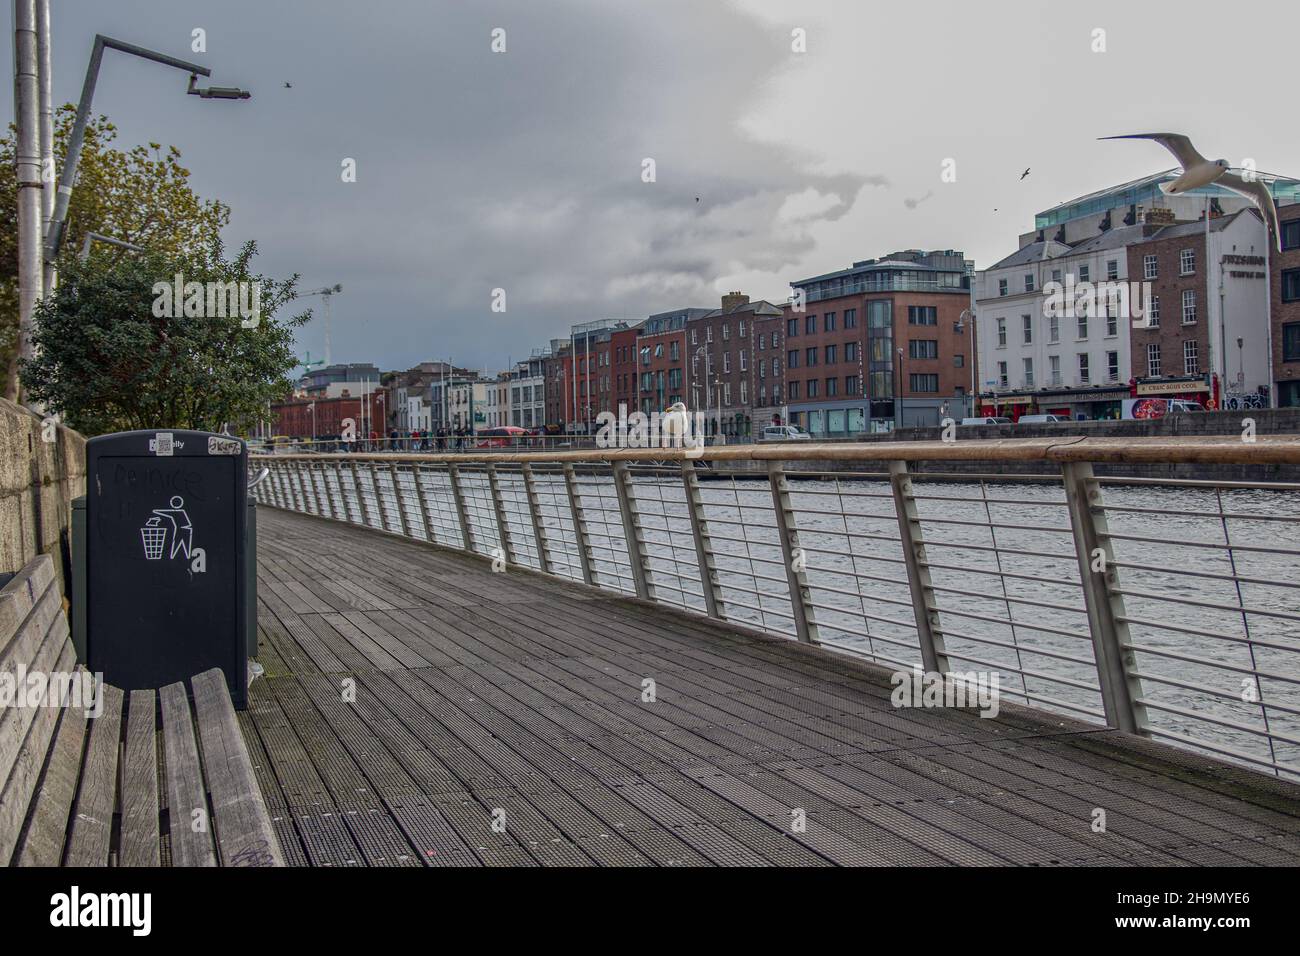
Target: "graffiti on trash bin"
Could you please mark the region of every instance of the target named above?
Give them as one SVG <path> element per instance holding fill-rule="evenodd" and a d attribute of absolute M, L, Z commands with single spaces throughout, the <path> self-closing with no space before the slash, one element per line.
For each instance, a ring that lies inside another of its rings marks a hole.
<path fill-rule="evenodd" d="M 179 495 L 171 497 L 168 508 L 156 508 L 140 530 L 145 560 L 151 561 L 174 560 L 179 556 L 182 561 L 188 562 L 191 571 L 201 573 L 206 571 L 206 554 L 203 548 L 194 548 L 193 543 L 193 526 L 184 506 L 184 499 Z"/>

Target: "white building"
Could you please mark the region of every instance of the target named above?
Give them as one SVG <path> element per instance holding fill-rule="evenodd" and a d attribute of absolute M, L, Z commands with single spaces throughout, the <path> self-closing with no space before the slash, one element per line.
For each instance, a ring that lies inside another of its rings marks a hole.
<path fill-rule="evenodd" d="M 467 381 L 463 380 L 454 382 L 446 386 L 449 427 L 454 428 L 468 427 L 475 431 L 487 427 L 487 390 L 490 383 L 483 380 Z"/>
<path fill-rule="evenodd" d="M 529 359 L 518 362 L 510 377 L 510 425 L 527 429 L 542 428 L 546 423 L 545 398 L 544 356 L 537 355 Z"/>

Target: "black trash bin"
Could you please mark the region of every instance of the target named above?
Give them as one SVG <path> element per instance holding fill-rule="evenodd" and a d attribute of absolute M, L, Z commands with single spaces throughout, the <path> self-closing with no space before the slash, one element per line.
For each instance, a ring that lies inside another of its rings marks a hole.
<path fill-rule="evenodd" d="M 249 541 L 247 446 L 240 438 L 194 431 L 138 431 L 101 436 L 88 440 L 85 553 L 84 621 L 86 662 L 91 670 L 103 673 L 105 681 L 124 690 L 159 688 L 218 666 L 224 671 L 235 707 L 246 707 L 252 564 L 255 550 Z"/>

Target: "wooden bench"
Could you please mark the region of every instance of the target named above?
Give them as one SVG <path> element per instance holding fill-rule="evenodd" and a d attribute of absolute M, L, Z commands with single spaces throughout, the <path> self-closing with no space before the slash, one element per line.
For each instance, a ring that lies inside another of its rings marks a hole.
<path fill-rule="evenodd" d="M 283 858 L 244 743 L 222 671 L 215 669 L 191 678 L 192 698 L 183 683 L 127 693 L 105 684 L 94 697 L 78 696 L 72 685 L 86 685 L 89 676 L 77 662 L 51 558 L 45 554 L 31 563 L 0 589 L 0 797 L 0 865 L 89 866 L 281 866 Z M 52 685 L 33 683 L 31 675 L 71 675 Z"/>

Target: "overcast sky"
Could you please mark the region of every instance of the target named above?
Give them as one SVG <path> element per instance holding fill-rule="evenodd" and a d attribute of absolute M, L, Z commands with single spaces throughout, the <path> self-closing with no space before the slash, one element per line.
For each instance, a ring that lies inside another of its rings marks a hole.
<path fill-rule="evenodd" d="M 76 101 L 95 32 L 208 64 L 215 84 L 252 88 L 250 102 L 203 101 L 184 95 L 185 75 L 117 53 L 107 53 L 94 106 L 120 126 L 119 146 L 155 141 L 179 146 L 197 192 L 232 206 L 228 243 L 257 239 L 267 275 L 301 274 L 304 288 L 343 283 L 334 303 L 333 359 L 400 368 L 440 356 L 495 372 L 582 321 L 627 319 L 686 306 L 714 307 L 729 289 L 783 302 L 790 282 L 901 248 L 961 248 L 982 267 L 1012 252 L 1040 209 L 1174 164 L 1154 143 L 1097 143 L 1098 136 L 1159 130 L 1187 132 L 1206 155 L 1300 176 L 1293 64 L 1298 16 L 1292 3 L 1252 2 L 1249 16 L 1224 17 L 1222 4 L 933 0 L 894 4 L 817 0 L 54 0 L 55 99 Z M 300 353 L 322 354 L 324 336 L 319 319 L 299 334 Z M 191 52 L 193 29 L 206 30 L 207 53 Z M 505 289 L 507 312 L 490 311 L 494 288 Z M 491 52 L 493 29 L 505 29 L 506 53 Z M 343 159 L 356 160 L 357 182 L 342 182 Z M 655 160 L 656 182 L 641 181 L 645 158 Z M 792 51 L 795 29 L 806 31 L 806 53 Z M 956 182 L 940 179 L 947 159 L 956 160 Z M 3 70 L 12 77 L 11 43 L 4 43 Z M 1105 30 L 1105 52 L 1093 52 L 1097 29 Z"/>

